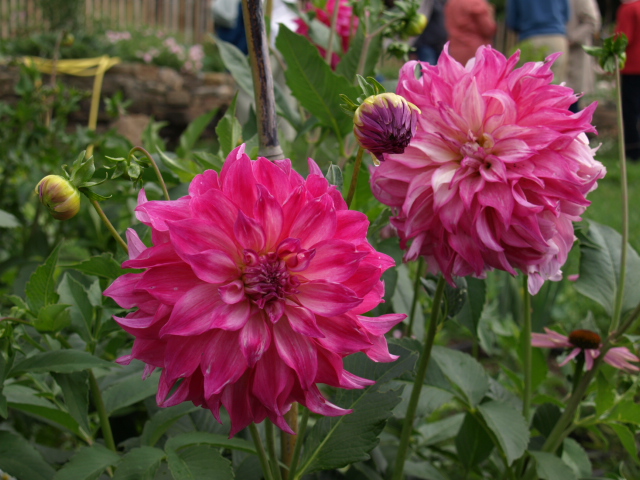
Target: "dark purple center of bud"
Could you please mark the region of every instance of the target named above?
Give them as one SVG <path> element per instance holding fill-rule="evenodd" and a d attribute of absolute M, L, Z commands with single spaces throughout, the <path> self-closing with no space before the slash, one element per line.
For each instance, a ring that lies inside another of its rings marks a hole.
<path fill-rule="evenodd" d="M 244 288 L 246 294 L 258 307 L 263 308 L 269 303 L 282 301 L 289 295 L 298 293 L 297 287 L 300 285 L 299 279 L 295 276 L 290 275 L 286 262 L 276 253 L 271 253 L 259 255 L 254 251 L 248 249 L 244 251 L 245 261 L 245 267 L 243 276 Z"/>
<path fill-rule="evenodd" d="M 596 333 L 592 331 L 588 330 L 575 330 L 569 334 L 568 338 L 570 343 L 575 346 L 579 348 L 586 349 L 598 349 L 601 343 L 601 337 Z"/>

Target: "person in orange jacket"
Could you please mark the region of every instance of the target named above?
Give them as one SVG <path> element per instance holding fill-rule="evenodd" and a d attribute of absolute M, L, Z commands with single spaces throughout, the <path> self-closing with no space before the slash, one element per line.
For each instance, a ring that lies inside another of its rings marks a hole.
<path fill-rule="evenodd" d="M 455 59 L 464 65 L 467 61 L 475 56 L 476 51 L 480 46 L 491 44 L 497 28 L 493 6 L 485 0 L 448 0 L 445 6 L 445 23 L 449 36 L 449 54 Z"/>

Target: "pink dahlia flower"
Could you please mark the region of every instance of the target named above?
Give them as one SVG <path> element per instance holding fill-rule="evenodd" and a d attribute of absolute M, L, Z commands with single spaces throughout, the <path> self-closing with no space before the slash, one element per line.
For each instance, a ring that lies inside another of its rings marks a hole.
<path fill-rule="evenodd" d="M 596 132 L 590 123 L 596 104 L 592 104 L 575 115 L 567 109 L 577 98 L 569 87 L 551 84 L 553 77 L 550 67 L 559 54 L 549 56 L 546 62 L 528 63 L 517 69 L 518 53 L 507 59 L 491 47 L 482 46 L 466 67 L 452 59 L 446 47 L 436 66 L 410 61 L 401 69 L 397 93 L 421 109 L 417 131 L 403 154 L 385 154 L 386 161 L 372 173 L 372 187 L 376 198 L 395 209 L 393 224 L 397 227 L 408 261 L 424 255 L 433 273 L 442 272 L 450 283 L 453 276 L 483 276 L 494 267 L 516 275 L 516 268 L 529 275 L 529 290 L 535 294 L 546 280 L 560 280 L 562 266 L 575 239 L 572 225 L 590 203 L 585 197 L 605 174 L 604 165 L 593 159 L 595 151 L 590 148 L 585 132 Z M 420 78 L 416 78 L 416 68 L 422 71 Z"/>
<path fill-rule="evenodd" d="M 122 267 L 146 269 L 143 273 L 123 274 L 104 292 L 122 307 L 138 309 L 116 322 L 136 337 L 131 354 L 118 360 L 125 364 L 135 358 L 147 363 L 146 376 L 156 368 L 162 368 L 157 401 L 163 407 L 188 401 L 211 410 L 219 421 L 219 408 L 224 405 L 232 420 L 231 436 L 253 422 L 260 422 L 268 417 L 284 431 L 291 431 L 283 417 L 293 402 L 300 402 L 314 412 L 333 417 L 351 412 L 329 403 L 318 390 L 318 382 L 350 390 L 374 383 L 344 370 L 342 357 L 361 351 L 375 361 L 388 362 L 396 359 L 389 353 L 384 334 L 403 319 L 405 315 L 362 316 L 381 302 L 384 288 L 380 274 L 395 264 L 391 258 L 374 250 L 366 238 L 368 223 L 365 214 L 349 210 L 337 189 L 329 184 L 313 160 L 309 161 L 311 173 L 306 180 L 292 169 L 290 160 L 271 162 L 264 158 L 252 162 L 240 146 L 229 155 L 220 174 L 210 170 L 194 178 L 189 188 L 189 195 L 174 201 L 148 201 L 141 190 L 136 216 L 152 230 L 153 247 L 146 247 L 131 228 L 127 233 L 131 257 Z"/>
<path fill-rule="evenodd" d="M 350 41 L 357 31 L 359 23 L 359 18 L 353 14 L 353 9 L 349 4 L 349 0 L 338 0 L 339 7 L 336 31 L 340 38 L 342 51 L 347 52 L 349 47 Z M 336 5 L 336 0 L 328 0 L 324 9 L 316 8 L 310 1 L 305 8 L 309 12 L 314 12 L 317 20 L 330 27 L 332 18 Z M 303 20 L 299 18 L 295 20 L 298 26 L 295 32 L 309 38 L 309 25 Z M 341 58 L 337 53 L 333 52 L 331 62 L 332 69 L 336 68 Z M 316 45 L 323 59 L 327 52 L 322 46 Z"/>
<path fill-rule="evenodd" d="M 599 357 L 601 352 L 601 337 L 595 332 L 588 330 L 575 330 L 566 336 L 545 327 L 546 334 L 532 333 L 532 346 L 544 348 L 568 348 L 572 349 L 564 360 L 558 365 L 563 366 L 583 352 L 585 357 L 585 365 L 587 370 L 591 370 L 595 359 Z M 640 358 L 635 355 L 626 347 L 615 347 L 608 350 L 603 359 L 605 362 L 619 369 L 634 371 L 639 371 L 640 368 L 629 362 L 640 362 Z"/>

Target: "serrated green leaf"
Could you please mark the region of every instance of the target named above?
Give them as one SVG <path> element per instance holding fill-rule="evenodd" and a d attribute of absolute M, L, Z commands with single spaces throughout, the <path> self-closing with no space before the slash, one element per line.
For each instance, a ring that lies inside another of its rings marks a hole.
<path fill-rule="evenodd" d="M 144 424 L 143 432 L 140 438 L 141 445 L 154 446 L 171 426 L 183 416 L 195 411 L 199 408 L 187 403 L 183 403 L 172 407 L 161 409 L 148 421 Z"/>
<path fill-rule="evenodd" d="M 394 363 L 374 363 L 361 353 L 345 358 L 345 368 L 356 375 L 374 380 L 378 383 L 363 390 L 339 390 L 334 403 L 344 408 L 354 409 L 352 414 L 338 417 L 323 417 L 313 426 L 305 443 L 305 453 L 301 463 L 299 473 L 326 469 L 339 468 L 348 464 L 368 459 L 368 453 L 380 442 L 378 437 L 393 409 L 400 401 L 402 387 L 385 383 L 414 368 L 418 353 L 392 343 L 389 347 L 393 354 L 401 356 Z"/>
<path fill-rule="evenodd" d="M 76 455 L 55 474 L 53 480 L 93 480 L 99 477 L 106 468 L 117 464 L 121 457 L 115 452 L 109 450 L 100 444 L 95 443 L 91 446 L 80 449 Z"/>
<path fill-rule="evenodd" d="M 561 459 L 551 453 L 536 451 L 531 451 L 530 453 L 536 462 L 536 470 L 539 478 L 546 480 L 577 480 L 576 476 L 569 466 L 564 463 Z"/>
<path fill-rule="evenodd" d="M 41 455 L 30 443 L 21 436 L 5 431 L 0 431 L 0 469 L 9 474 L 21 480 L 50 480 L 55 473 L 55 470 L 45 462 Z"/>
<path fill-rule="evenodd" d="M 57 292 L 60 298 L 60 302 L 66 303 L 71 305 L 70 312 L 71 322 L 74 328 L 86 342 L 92 340 L 91 331 L 93 323 L 94 308 L 89 299 L 89 295 L 85 287 L 67 273 L 65 273 L 57 288 Z"/>
<path fill-rule="evenodd" d="M 478 326 L 484 308 L 486 297 L 486 284 L 484 280 L 466 277 L 467 287 L 467 300 L 456 317 L 459 323 L 466 327 L 476 337 Z"/>
<path fill-rule="evenodd" d="M 382 49 L 382 35 L 378 35 L 371 40 L 368 49 L 367 59 L 364 64 L 364 69 L 361 73 L 357 71 L 362 57 L 362 53 L 364 45 L 364 24 L 361 22 L 354 38 L 350 43 L 348 51 L 342 58 L 336 69 L 336 73 L 345 77 L 349 82 L 353 83 L 357 73 L 367 77 L 374 74 L 374 70 Z"/>
<path fill-rule="evenodd" d="M 13 228 L 20 227 L 21 225 L 20 221 L 12 214 L 0 209 L 0 228 Z"/>
<path fill-rule="evenodd" d="M 601 304 L 606 310 L 609 315 L 613 314 L 614 303 L 620 275 L 621 241 L 621 235 L 612 228 L 589 220 L 587 229 L 579 229 L 576 233 L 580 241 L 580 275 L 574 286 L 577 291 Z M 640 302 L 640 255 L 628 244 L 627 259 L 627 270 L 622 310 L 622 314 L 635 308 Z"/>
<path fill-rule="evenodd" d="M 110 414 L 117 410 L 134 404 L 156 394 L 157 392 L 160 373 L 161 372 L 157 371 L 148 378 L 143 381 L 141 378 L 141 372 L 136 373 L 136 375 L 129 375 L 114 383 L 103 391 L 103 397 L 107 411 Z"/>
<path fill-rule="evenodd" d="M 562 461 L 569 466 L 577 477 L 580 478 L 588 477 L 592 475 L 592 467 L 591 462 L 587 453 L 583 447 L 578 442 L 571 438 L 567 438 L 563 441 L 562 456 Z"/>
<path fill-rule="evenodd" d="M 65 328 L 71 324 L 71 320 L 69 312 L 66 310 L 72 305 L 66 304 L 54 304 L 43 306 L 38 312 L 36 319 L 33 322 L 33 326 L 40 332 L 56 332 Z"/>
<path fill-rule="evenodd" d="M 279 31 L 276 41 L 277 48 L 282 54 L 288 66 L 285 76 L 287 83 L 293 94 L 312 115 L 316 116 L 322 125 L 332 128 L 339 138 L 344 137 L 353 127 L 353 122 L 351 118 L 343 113 L 340 107 L 340 94 L 344 94 L 352 98 L 358 96 L 358 90 L 343 76 L 335 74 L 320 56 L 317 49 L 308 39 L 289 30 L 286 26 L 282 25 Z"/>
<path fill-rule="evenodd" d="M 158 467 L 165 456 L 165 452 L 159 449 L 146 446 L 139 448 L 135 448 L 126 454 L 118 464 L 113 480 L 152 480 Z"/>
<path fill-rule="evenodd" d="M 181 135 L 179 139 L 179 146 L 176 152 L 178 157 L 187 159 L 191 157 L 193 149 L 207 127 L 218 112 L 218 107 L 209 112 L 201 115 L 192 121 Z"/>
<path fill-rule="evenodd" d="M 460 429 L 464 420 L 465 414 L 461 413 L 449 416 L 441 420 L 424 424 L 418 428 L 421 435 L 420 442 L 420 446 L 427 446 L 449 441 L 455 437 Z"/>
<path fill-rule="evenodd" d="M 107 361 L 83 351 L 68 349 L 38 353 L 23 360 L 14 366 L 10 373 L 11 377 L 25 372 L 36 373 L 54 372 L 59 373 L 69 373 L 81 371 L 96 367 L 111 368 L 116 364 Z"/>
<path fill-rule="evenodd" d="M 55 269 L 58 259 L 61 244 L 58 244 L 53 250 L 45 262 L 35 270 L 26 286 L 26 298 L 28 306 L 32 312 L 38 312 L 43 306 L 56 303 L 57 299 L 57 295 L 55 291 L 55 284 L 54 277 Z"/>
<path fill-rule="evenodd" d="M 255 447 L 252 443 L 240 438 L 229 438 L 224 435 L 202 432 L 191 432 L 169 438 L 164 447 L 175 450 L 179 450 L 187 446 L 200 445 L 209 445 L 215 447 L 237 450 L 252 454 L 257 454 Z"/>
<path fill-rule="evenodd" d="M 71 268 L 82 272 L 86 274 L 110 279 L 114 279 L 126 273 L 136 272 L 138 270 L 130 269 L 122 269 L 120 265 L 113 257 L 112 253 L 103 253 L 103 254 L 91 257 L 83 262 L 66 266 L 66 268 Z"/>
<path fill-rule="evenodd" d="M 640 404 L 639 404 L 632 400 L 624 400 L 617 404 L 608 417 L 613 420 L 625 423 L 630 423 L 636 425 L 640 425 Z"/>
<path fill-rule="evenodd" d="M 88 410 L 89 402 L 88 398 L 89 392 L 88 372 L 77 372 L 68 374 L 57 373 L 53 373 L 52 376 L 61 388 L 66 406 L 69 413 L 78 423 L 87 434 L 91 432 L 88 416 Z"/>
<path fill-rule="evenodd" d="M 217 134 L 220 147 L 220 155 L 225 159 L 233 149 L 238 146 L 238 143 L 242 135 L 242 127 L 237 119 L 235 115 L 236 107 L 237 95 L 236 95 L 225 114 L 216 127 L 216 134 Z"/>
<path fill-rule="evenodd" d="M 478 410 L 489 428 L 498 440 L 500 450 L 502 451 L 509 465 L 515 460 L 521 457 L 527 447 L 529 439 L 529 431 L 527 423 L 521 413 L 509 405 L 504 403 L 494 401 L 490 401 L 477 406 Z"/>
<path fill-rule="evenodd" d="M 187 447 L 179 452 L 167 448 L 167 458 L 170 470 L 175 480 L 232 480 L 234 477 L 230 461 L 221 456 L 219 452 L 216 448 L 205 445 Z"/>
<path fill-rule="evenodd" d="M 492 439 L 488 434 L 484 428 L 471 413 L 467 413 L 456 437 L 455 443 L 459 461 L 468 469 L 471 469 L 489 457 L 494 447 Z"/>
<path fill-rule="evenodd" d="M 640 464 L 640 460 L 638 457 L 638 447 L 635 439 L 635 435 L 630 428 L 625 425 L 617 423 L 611 423 L 607 424 L 616 434 L 621 442 L 626 451 L 628 452 L 632 459 L 636 464 Z"/>
<path fill-rule="evenodd" d="M 457 389 L 462 395 L 461 399 L 467 403 L 471 407 L 476 406 L 482 399 L 489 389 L 489 381 L 486 373 L 482 366 L 474 359 L 469 355 L 445 347 L 435 346 L 432 351 L 432 361 L 438 365 L 444 375 Z"/>

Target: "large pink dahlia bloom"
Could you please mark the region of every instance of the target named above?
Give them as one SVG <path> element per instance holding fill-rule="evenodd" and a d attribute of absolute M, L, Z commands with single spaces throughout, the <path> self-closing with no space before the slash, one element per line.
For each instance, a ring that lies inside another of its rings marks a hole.
<path fill-rule="evenodd" d="M 232 436 L 252 422 L 260 422 L 268 417 L 283 430 L 290 431 L 283 417 L 293 402 L 300 402 L 316 413 L 332 416 L 350 413 L 326 401 L 315 384 L 322 383 L 343 388 L 361 388 L 374 382 L 344 371 L 342 357 L 362 351 L 375 361 L 394 361 L 383 335 L 405 315 L 386 315 L 376 318 L 361 316 L 381 302 L 384 289 L 380 274 L 393 265 L 393 259 L 374 250 L 366 238 L 368 223 L 365 214 L 349 210 L 337 189 L 329 184 L 313 160 L 309 161 L 311 173 L 306 180 L 292 169 L 290 161 L 249 160 L 242 145 L 230 154 L 220 174 L 210 170 L 196 177 L 190 185 L 189 195 L 174 201 L 147 201 L 143 190 L 136 211 L 137 218 L 152 229 L 154 247 L 146 247 L 131 228 L 127 233 L 131 258 L 122 267 L 146 269 L 143 273 L 123 274 L 104 292 L 124 308 L 137 308 L 135 312 L 114 320 L 136 337 L 131 354 L 119 360 L 126 364 L 136 357 L 147 364 L 147 375 L 156 368 L 162 368 L 157 401 L 162 407 L 189 401 L 210 409 L 219 421 L 219 408 L 224 405 L 232 420 Z"/>
<path fill-rule="evenodd" d="M 411 61 L 402 68 L 397 93 L 421 109 L 417 132 L 403 154 L 388 154 L 372 176 L 372 187 L 376 197 L 396 211 L 392 221 L 398 230 L 409 261 L 424 255 L 432 272 L 442 272 L 451 283 L 453 276 L 483 276 L 494 267 L 516 275 L 516 268 L 529 275 L 529 290 L 535 294 L 546 280 L 560 280 L 562 266 L 575 239 L 572 225 L 590 203 L 585 197 L 605 174 L 604 166 L 594 159 L 595 150 L 590 148 L 585 132 L 596 132 L 590 122 L 597 104 L 592 104 L 576 115 L 567 109 L 577 98 L 569 87 L 551 84 L 553 77 L 550 67 L 559 54 L 549 56 L 546 62 L 528 63 L 517 69 L 518 53 L 508 59 L 490 47 L 479 47 L 475 57 L 465 67 L 453 59 L 445 48 L 437 66 Z M 416 75 L 417 66 L 422 71 L 419 79 Z"/>

